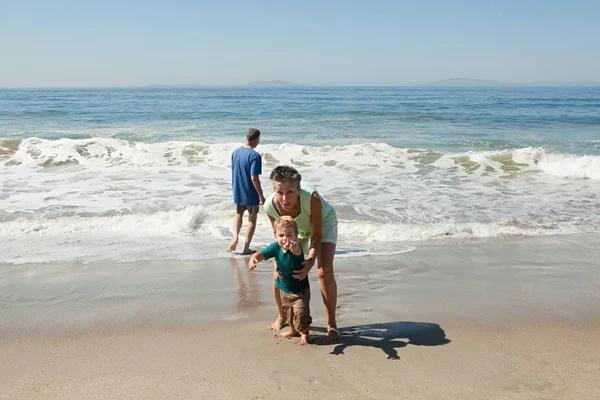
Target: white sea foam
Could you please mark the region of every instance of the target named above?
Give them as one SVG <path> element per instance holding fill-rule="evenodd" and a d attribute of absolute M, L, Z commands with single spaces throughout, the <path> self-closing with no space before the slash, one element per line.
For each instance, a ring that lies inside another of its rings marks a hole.
<path fill-rule="evenodd" d="M 159 143 L 134 142 L 111 138 L 45 140 L 33 138 L 20 140 L 0 140 L 0 202 L 1 262 L 123 260 L 156 259 L 189 259 L 222 257 L 232 235 L 232 208 L 230 178 L 230 154 L 240 143 L 169 142 Z M 268 173 L 275 165 L 294 164 L 303 175 L 303 186 L 317 188 L 336 208 L 340 222 L 339 256 L 353 256 L 411 249 L 412 243 L 431 240 L 487 238 L 508 235 L 534 235 L 600 231 L 599 157 L 548 152 L 542 148 L 509 149 L 501 151 L 446 153 L 424 149 L 402 149 L 379 143 L 313 147 L 285 143 L 260 145 L 258 149 L 263 155 L 263 186 L 269 195 Z M 268 220 L 262 212 L 254 243 L 258 246 L 272 241 Z"/>
<path fill-rule="evenodd" d="M 577 156 L 566 154 L 550 154 L 540 161 L 540 168 L 546 173 L 554 176 L 566 178 L 600 180 L 600 156 Z"/>
<path fill-rule="evenodd" d="M 351 171 L 362 171 L 366 169 L 400 169 L 404 172 L 415 172 L 427 165 L 432 165 L 459 174 L 503 174 L 509 171 L 521 172 L 541 171 L 558 177 L 600 180 L 600 156 L 548 153 L 542 148 L 528 148 L 498 151 L 455 153 L 446 153 L 417 149 L 399 149 L 383 143 L 372 143 L 347 145 L 314 147 L 283 143 L 279 145 L 261 145 L 259 151 L 272 163 L 331 167 L 336 166 Z M 44 140 L 46 139 L 29 138 L 21 140 L 0 140 L 0 157 L 5 167 L 23 166 L 35 169 L 77 165 L 90 170 L 115 166 L 163 168 L 192 167 L 198 165 L 217 167 L 229 163 L 230 152 L 240 144 L 233 143 L 173 142 L 154 143 L 134 142 L 110 138 Z M 18 150 L 13 150 L 17 142 Z"/>

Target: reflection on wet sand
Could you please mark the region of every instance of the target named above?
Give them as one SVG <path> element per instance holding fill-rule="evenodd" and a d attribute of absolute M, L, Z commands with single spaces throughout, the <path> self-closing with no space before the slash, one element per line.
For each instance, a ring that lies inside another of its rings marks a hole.
<path fill-rule="evenodd" d="M 236 284 L 236 298 L 234 307 L 236 311 L 245 311 L 256 308 L 261 305 L 260 292 L 257 281 L 256 274 L 253 274 L 247 267 L 247 258 L 239 259 L 231 257 L 230 261 L 233 271 L 234 277 Z M 246 283 L 244 280 L 243 275 L 246 275 Z"/>

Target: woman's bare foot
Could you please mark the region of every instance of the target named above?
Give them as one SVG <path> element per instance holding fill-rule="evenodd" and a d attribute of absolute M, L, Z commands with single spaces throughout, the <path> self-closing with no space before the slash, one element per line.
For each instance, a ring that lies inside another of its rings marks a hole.
<path fill-rule="evenodd" d="M 326 341 L 329 342 L 333 342 L 338 341 L 342 338 L 341 337 L 337 328 L 329 328 L 328 331 Z"/>
<path fill-rule="evenodd" d="M 236 247 L 237 247 L 238 241 L 236 238 L 234 241 L 233 239 L 233 241 L 229 247 L 227 251 L 231 252 L 235 251 Z"/>
<path fill-rule="evenodd" d="M 293 329 L 290 330 L 279 335 L 279 337 L 283 338 L 290 337 L 296 337 L 300 336 L 300 333 Z"/>
<path fill-rule="evenodd" d="M 301 338 L 300 343 L 303 344 L 307 344 L 311 343 L 311 339 L 309 333 L 307 332 L 302 332 L 301 334 Z"/>
<path fill-rule="evenodd" d="M 278 317 L 274 323 L 268 326 L 269 331 L 270 330 L 277 331 L 281 330 L 284 326 L 285 324 L 285 320 L 283 317 L 279 316 Z"/>

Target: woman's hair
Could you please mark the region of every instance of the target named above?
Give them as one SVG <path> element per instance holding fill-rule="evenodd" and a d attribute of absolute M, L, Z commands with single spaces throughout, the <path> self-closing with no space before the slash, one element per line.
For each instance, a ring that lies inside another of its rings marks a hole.
<path fill-rule="evenodd" d="M 290 182 L 296 184 L 296 186 L 300 186 L 301 176 L 298 171 L 294 168 L 290 166 L 282 165 L 283 166 L 278 166 L 273 169 L 270 175 L 270 179 L 273 183 L 277 183 Z"/>
<path fill-rule="evenodd" d="M 294 229 L 295 233 L 298 234 L 298 226 L 295 220 L 290 216 L 280 216 L 274 221 L 273 226 L 275 231 L 280 228 L 286 228 L 290 227 Z"/>

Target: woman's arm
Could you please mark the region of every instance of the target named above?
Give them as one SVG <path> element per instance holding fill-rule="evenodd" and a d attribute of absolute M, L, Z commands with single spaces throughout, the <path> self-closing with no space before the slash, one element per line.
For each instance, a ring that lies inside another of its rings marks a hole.
<path fill-rule="evenodd" d="M 275 232 L 274 227 L 275 218 L 270 215 L 268 215 L 269 220 L 270 220 L 273 231 L 274 232 Z"/>
<path fill-rule="evenodd" d="M 308 258 L 313 260 L 313 264 L 316 259 L 320 254 L 322 239 L 322 203 L 320 198 L 317 192 L 313 192 L 311 196 L 311 201 L 310 205 L 311 213 L 311 225 L 312 231 L 310 241 L 310 248 Z"/>
<path fill-rule="evenodd" d="M 309 271 L 311 270 L 320 254 L 322 239 L 322 203 L 319 195 L 314 191 L 311 196 L 311 201 L 310 205 L 311 213 L 311 227 L 312 231 L 310 241 L 310 248 L 307 259 L 303 262 L 304 268 L 300 270 L 294 271 L 294 277 L 301 280 L 305 278 Z"/>

